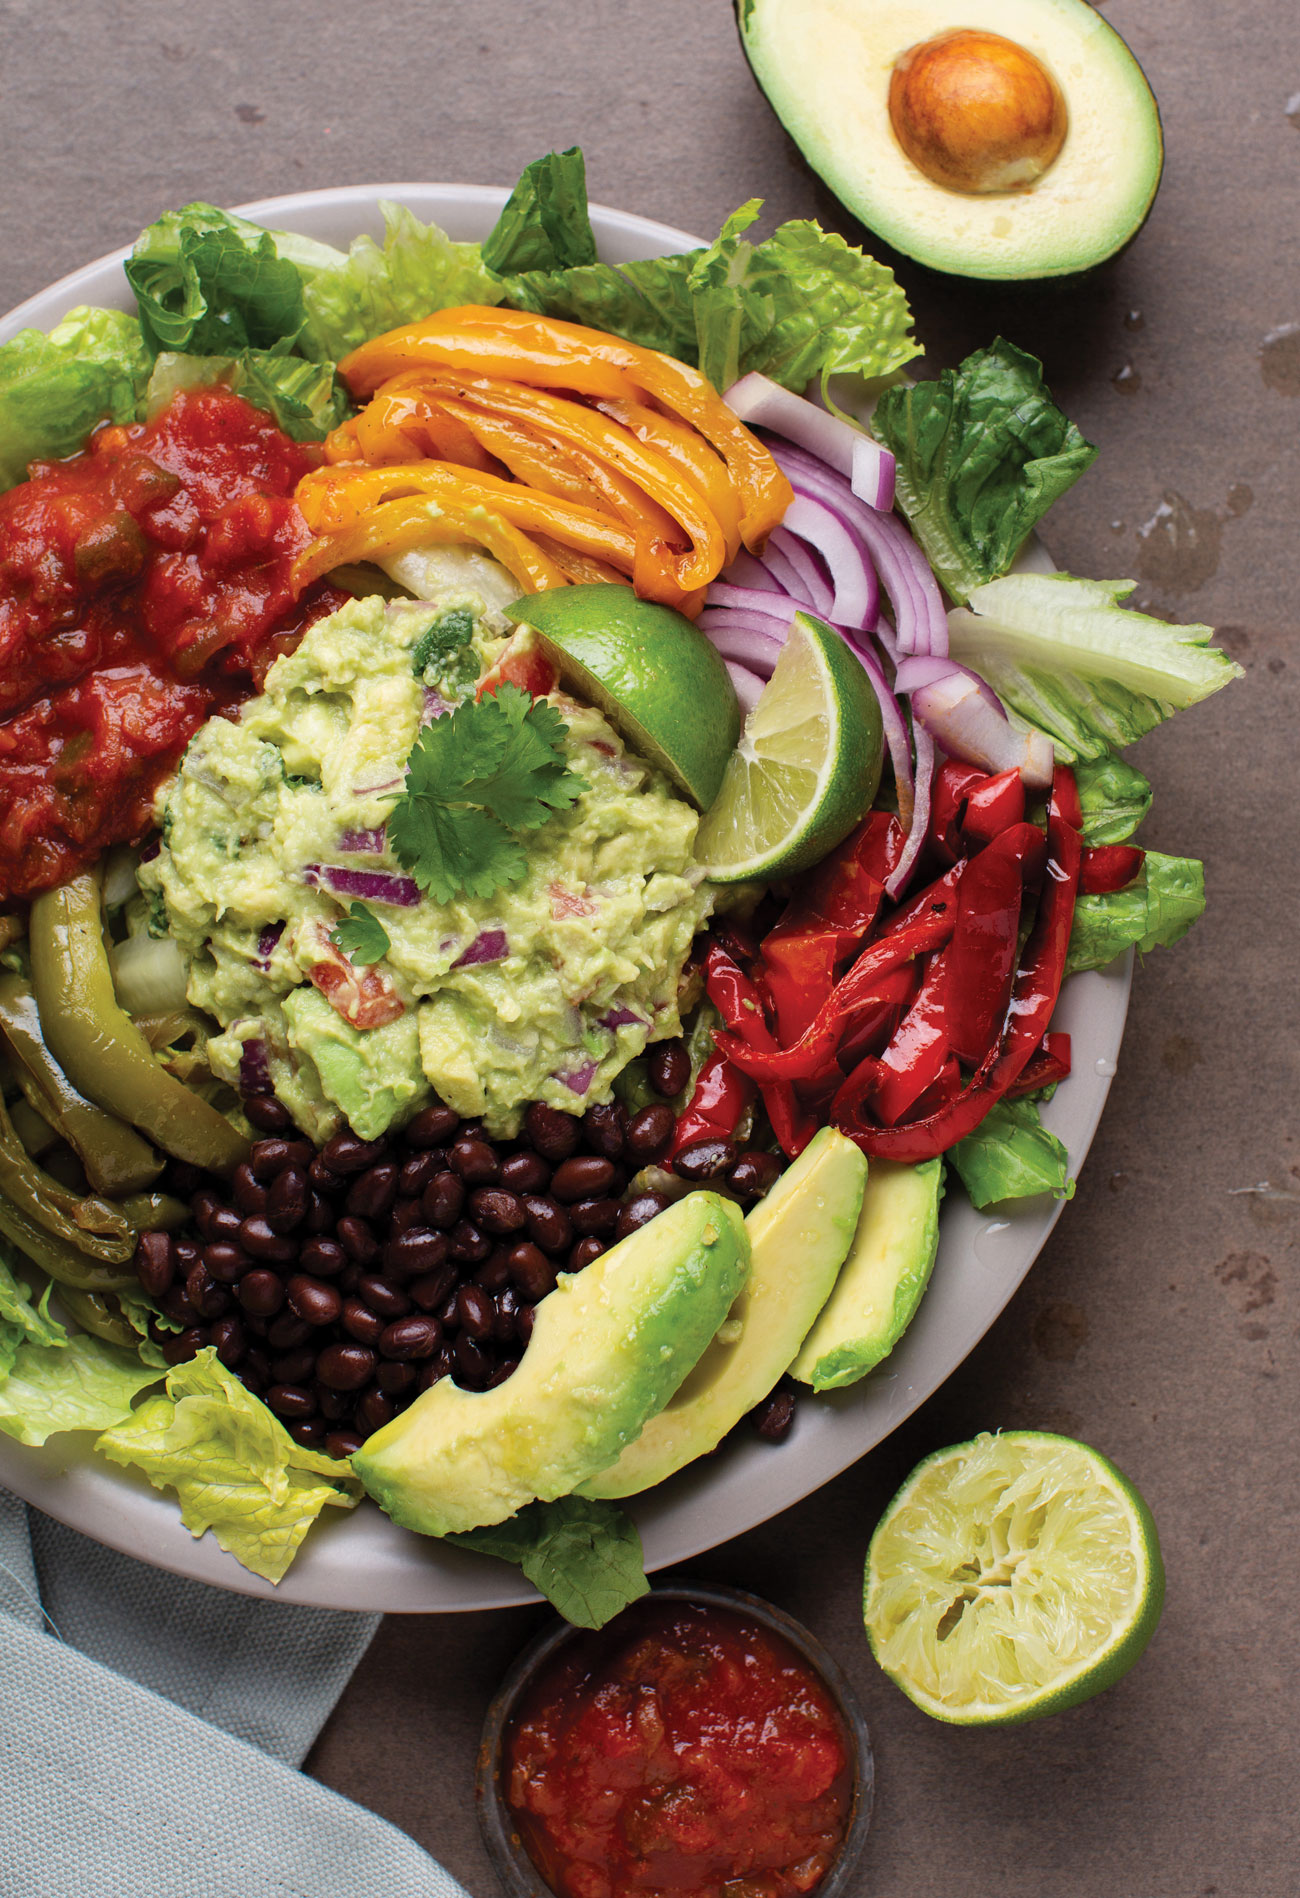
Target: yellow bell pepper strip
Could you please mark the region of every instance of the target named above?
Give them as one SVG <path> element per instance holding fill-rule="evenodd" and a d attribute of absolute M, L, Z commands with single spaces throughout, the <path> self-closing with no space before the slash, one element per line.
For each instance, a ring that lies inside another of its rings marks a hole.
<path fill-rule="evenodd" d="M 610 399 L 597 402 L 594 406 L 675 465 L 706 502 L 724 532 L 727 565 L 735 558 L 741 547 L 740 498 L 724 461 L 695 429 L 643 403 Z"/>
<path fill-rule="evenodd" d="M 80 1096 L 44 1043 L 35 998 L 29 984 L 15 972 L 0 974 L 0 1032 L 13 1060 L 24 1093 L 31 1106 L 79 1156 L 91 1186 L 99 1193 L 114 1194 L 133 1193 L 152 1184 L 162 1172 L 164 1160 L 131 1126 Z"/>
<path fill-rule="evenodd" d="M 394 378 L 357 416 L 339 426 L 326 438 L 325 453 L 328 462 L 363 461 L 372 464 L 409 462 L 418 455 L 432 456 L 498 476 L 503 472 L 500 460 L 481 446 L 472 430 L 447 405 L 437 401 L 426 389 L 422 375 Z"/>
<path fill-rule="evenodd" d="M 61 1285 L 97 1292 L 113 1292 L 140 1288 L 133 1267 L 123 1269 L 94 1261 L 69 1242 L 61 1240 L 30 1218 L 8 1199 L 0 1194 L 0 1233 L 49 1276 Z"/>
<path fill-rule="evenodd" d="M 438 367 L 604 399 L 642 401 L 647 396 L 698 431 L 722 458 L 741 495 L 741 529 L 745 546 L 758 550 L 789 508 L 794 492 L 767 450 L 726 405 L 701 373 L 659 352 L 631 344 L 586 327 L 522 312 L 469 305 L 441 312 L 372 340 L 340 362 L 340 373 L 356 397 L 372 395 L 389 377 L 419 366 Z"/>
<path fill-rule="evenodd" d="M 218 1173 L 229 1173 L 246 1156 L 249 1143 L 217 1109 L 161 1068 L 139 1030 L 117 1002 L 103 937 L 100 873 L 94 868 L 63 885 L 41 893 L 32 904 L 30 924 L 32 979 L 44 1041 L 76 1089 L 95 1104 L 140 1129 L 169 1154 Z"/>
<path fill-rule="evenodd" d="M 533 537 L 534 543 L 564 574 L 567 579 L 573 584 L 606 583 L 626 584 L 627 576 L 604 562 L 576 551 L 539 534 Z"/>
<path fill-rule="evenodd" d="M 337 567 L 377 560 L 423 546 L 474 543 L 481 545 L 508 570 L 523 592 L 532 593 L 567 584 L 569 575 L 537 543 L 487 508 L 459 508 L 416 495 L 385 502 L 344 524 L 317 530 L 320 535 L 295 562 L 295 581 L 301 588 Z"/>

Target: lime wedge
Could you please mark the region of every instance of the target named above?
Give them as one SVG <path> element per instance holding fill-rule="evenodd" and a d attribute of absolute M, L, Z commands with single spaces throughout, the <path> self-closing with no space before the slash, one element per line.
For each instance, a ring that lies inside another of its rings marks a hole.
<path fill-rule="evenodd" d="M 701 824 L 695 854 L 710 878 L 723 883 L 791 874 L 819 860 L 848 834 L 870 806 L 879 781 L 883 748 L 882 725 L 876 697 L 863 667 L 837 632 L 810 615 L 797 614 L 771 678 L 747 720 L 716 799 Z"/>
<path fill-rule="evenodd" d="M 951 1723 L 991 1725 L 1027 1721 L 1078 1704 L 1116 1682 L 1138 1659 L 1160 1620 L 1165 1578 L 1155 1525 L 1139 1493 L 1104 1455 L 1067 1437 L 1017 1430 L 941 1450 L 915 1468 L 877 1525 L 867 1556 L 864 1613 L 871 1650 L 886 1673 L 923 1711 Z"/>
<path fill-rule="evenodd" d="M 665 773 L 679 791 L 703 811 L 714 801 L 740 731 L 740 711 L 734 687 L 719 654 L 693 623 L 670 607 L 640 599 L 629 587 L 610 582 L 559 587 L 520 599 L 505 609 L 507 619 L 534 627 L 572 693 L 603 713 L 636 754 Z"/>

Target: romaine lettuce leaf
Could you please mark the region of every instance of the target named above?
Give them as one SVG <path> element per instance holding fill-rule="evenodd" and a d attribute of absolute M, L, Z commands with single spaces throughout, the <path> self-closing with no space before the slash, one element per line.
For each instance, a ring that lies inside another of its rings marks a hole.
<path fill-rule="evenodd" d="M 139 397 L 149 373 L 149 356 L 138 320 L 120 311 L 82 307 L 73 310 L 47 335 L 35 329 L 24 330 L 0 348 L 0 490 L 25 480 L 29 463 L 38 459 L 61 459 L 79 450 L 98 423 L 134 421 Z"/>
<path fill-rule="evenodd" d="M 445 1537 L 446 1543 L 513 1562 L 566 1619 L 578 1626 L 598 1629 L 630 1603 L 648 1592 L 641 1541 L 634 1522 L 615 1504 L 572 1496 L 555 1501 L 531 1503 L 505 1522 Z"/>
<path fill-rule="evenodd" d="M 86 1334 L 76 1334 L 62 1344 L 28 1339 L 19 1345 L 7 1377 L 0 1386 L 0 1430 L 25 1444 L 40 1445 L 57 1432 L 87 1429 L 102 1430 L 127 1418 L 137 1394 L 162 1376 L 159 1368 L 143 1364 L 135 1352 L 124 1350 Z"/>
<path fill-rule="evenodd" d="M 871 418 L 875 436 L 896 458 L 898 500 L 938 577 L 954 600 L 964 601 L 976 587 L 1007 571 L 1034 524 L 1089 466 L 1097 452 L 1053 402 L 1037 359 L 998 338 L 990 348 L 972 354 L 955 370 L 945 370 L 937 380 L 885 390 Z"/>
<path fill-rule="evenodd" d="M 1143 954 L 1157 946 L 1169 946 L 1187 933 L 1205 908 L 1204 872 L 1201 862 L 1147 851 L 1141 872 L 1132 884 L 1122 890 L 1102 895 L 1081 895 L 1077 898 L 1065 974 L 1106 966 L 1131 945 Z"/>
<path fill-rule="evenodd" d="M 1090 846 L 1111 845 L 1127 841 L 1136 831 L 1148 812 L 1152 801 L 1151 785 L 1142 774 L 1113 753 L 1094 760 L 1079 760 L 1073 767 L 1083 815 L 1083 842 Z"/>
<path fill-rule="evenodd" d="M 8 1376 L 22 1344 L 28 1340 L 39 1346 L 61 1348 L 68 1343 L 68 1334 L 60 1323 L 49 1316 L 48 1307 L 53 1287 L 48 1283 L 38 1303 L 33 1304 L 28 1286 L 14 1271 L 4 1248 L 0 1246 L 0 1384 Z"/>
<path fill-rule="evenodd" d="M 310 361 L 278 351 L 244 351 L 238 356 L 193 355 L 168 351 L 158 356 L 145 391 L 144 408 L 149 420 L 161 412 L 180 390 L 223 384 L 269 414 L 294 440 L 320 440 L 345 417 L 349 407 L 346 395 L 336 381 L 332 363 Z"/>
<path fill-rule="evenodd" d="M 304 271 L 305 322 L 296 344 L 307 357 L 335 361 L 378 334 L 442 309 L 469 303 L 494 305 L 502 300 L 502 284 L 483 267 L 478 244 L 454 242 L 436 225 L 422 223 L 404 205 L 380 202 L 387 230 L 382 248 L 366 235 L 355 239 L 347 256 L 334 252 L 334 263 Z"/>
<path fill-rule="evenodd" d="M 1059 1199 L 1072 1197 L 1076 1186 L 1069 1176 L 1069 1156 L 1061 1141 L 1042 1124 L 1037 1102 L 1029 1098 L 997 1101 L 976 1130 L 949 1150 L 944 1158 L 955 1167 L 977 1211 L 1005 1201 L 1049 1193 Z"/>
<path fill-rule="evenodd" d="M 211 205 L 196 202 L 165 214 L 141 234 L 124 269 L 137 300 L 146 341 L 154 353 L 169 350 L 204 355 L 236 354 L 247 348 L 268 349 L 280 342 L 294 343 L 305 321 L 300 264 L 279 252 L 275 234 Z M 335 254 L 317 246 L 326 258 Z"/>
<path fill-rule="evenodd" d="M 548 271 L 595 263 L 596 245 L 589 217 L 583 153 L 574 146 L 562 152 L 552 152 L 526 167 L 482 249 L 483 266 L 501 276 L 533 271 Z"/>
<path fill-rule="evenodd" d="M 168 1373 L 165 1392 L 146 1399 L 127 1421 L 101 1434 L 95 1447 L 121 1465 L 138 1468 L 156 1488 L 174 1487 L 180 1500 L 182 1520 L 196 1537 L 211 1529 L 219 1545 L 250 1570 L 276 1583 L 282 1578 L 304 1536 L 324 1506 L 354 1507 L 362 1492 L 348 1465 L 298 1446 L 268 1408 L 228 1372 L 210 1346 Z"/>
<path fill-rule="evenodd" d="M 950 654 L 980 674 L 1012 711 L 1051 737 L 1061 760 L 1102 757 L 1137 740 L 1177 710 L 1203 700 L 1243 673 L 1227 654 L 1209 644 L 1212 629 L 1203 625 L 1177 626 L 1121 606 L 1135 583 L 1075 578 L 1067 574 L 1014 573 L 981 586 L 970 595 L 969 607 L 949 612 Z"/>

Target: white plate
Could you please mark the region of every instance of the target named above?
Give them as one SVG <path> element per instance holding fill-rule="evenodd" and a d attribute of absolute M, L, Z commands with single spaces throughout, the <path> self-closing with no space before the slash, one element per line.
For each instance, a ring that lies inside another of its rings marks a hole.
<path fill-rule="evenodd" d="M 801 1403 L 795 1435 L 784 1448 L 742 1442 L 632 1504 L 651 1570 L 679 1563 L 756 1525 L 811 1493 L 880 1442 L 951 1374 L 1002 1311 L 1041 1249 L 1062 1207 L 1035 1201 L 1004 1217 L 986 1218 L 956 1190 L 944 1206 L 938 1262 L 917 1318 L 895 1352 L 861 1386 Z M 42 1450 L 27 1448 L 0 1434 L 0 1481 L 41 1509 L 94 1539 L 170 1571 L 252 1595 L 340 1609 L 427 1612 L 487 1609 L 538 1598 L 514 1570 L 400 1530 L 368 1502 L 346 1516 L 327 1510 L 277 1590 L 246 1571 L 207 1537 L 192 1539 L 169 1496 L 91 1456 L 85 1433 L 56 1437 Z M 1075 1070 L 1045 1109 L 1044 1120 L 1065 1143 L 1077 1171 L 1091 1143 L 1117 1063 L 1131 980 L 1131 955 L 1110 969 L 1074 977 L 1063 994 L 1054 1025 L 1071 1033 Z M 482 186 L 391 185 L 295 194 L 240 207 L 252 220 L 345 247 L 360 230 L 382 235 L 378 200 L 393 197 L 462 240 L 481 239 L 494 223 L 506 192 Z M 0 323 L 0 342 L 29 324 L 46 330 L 77 303 L 132 307 L 120 266 L 124 251 L 88 265 L 23 304 Z M 595 206 L 591 213 L 602 257 L 615 263 L 677 251 L 700 243 L 685 232 Z"/>

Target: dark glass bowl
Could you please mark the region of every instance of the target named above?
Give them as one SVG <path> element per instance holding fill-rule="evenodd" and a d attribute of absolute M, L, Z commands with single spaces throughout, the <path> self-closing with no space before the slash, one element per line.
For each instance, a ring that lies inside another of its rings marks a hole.
<path fill-rule="evenodd" d="M 679 1600 L 732 1611 L 747 1617 L 783 1637 L 825 1685 L 840 1714 L 849 1744 L 853 1774 L 853 1790 L 845 1834 L 834 1864 L 810 1898 L 850 1898 L 864 1852 L 873 1809 L 874 1769 L 868 1727 L 853 1689 L 836 1662 L 806 1629 L 783 1611 L 742 1590 L 723 1585 L 686 1581 L 670 1581 L 653 1586 L 654 1599 Z M 506 1801 L 502 1777 L 504 1738 L 526 1688 L 568 1640 L 583 1632 L 562 1621 L 551 1624 L 518 1657 L 491 1701 L 480 1742 L 476 1781 L 476 1805 L 485 1846 L 508 1898 L 553 1898 L 552 1891 L 530 1858 Z"/>

